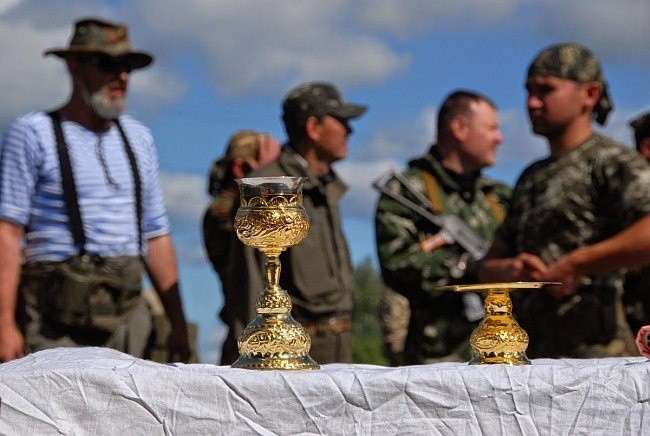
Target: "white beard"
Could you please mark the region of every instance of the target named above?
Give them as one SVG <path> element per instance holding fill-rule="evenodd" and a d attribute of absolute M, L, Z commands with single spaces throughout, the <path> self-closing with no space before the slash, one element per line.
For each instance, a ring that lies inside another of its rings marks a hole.
<path fill-rule="evenodd" d="M 86 88 L 83 92 L 84 99 L 88 105 L 92 108 L 96 115 L 105 120 L 109 120 L 117 118 L 124 110 L 126 106 L 126 98 L 115 99 L 111 99 L 104 93 L 100 90 L 91 94 Z"/>

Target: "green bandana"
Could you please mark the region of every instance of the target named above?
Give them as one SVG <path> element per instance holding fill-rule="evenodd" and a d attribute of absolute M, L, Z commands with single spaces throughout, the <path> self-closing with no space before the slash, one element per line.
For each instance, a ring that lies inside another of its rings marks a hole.
<path fill-rule="evenodd" d="M 573 43 L 553 45 L 541 51 L 532 62 L 528 70 L 527 76 L 542 75 L 552 76 L 570 80 L 580 83 L 597 82 L 602 85 L 602 94 L 594 109 L 594 114 L 596 121 L 603 126 L 609 113 L 614 108 L 610 99 L 607 85 L 604 79 L 598 58 L 588 49 L 581 45 Z"/>

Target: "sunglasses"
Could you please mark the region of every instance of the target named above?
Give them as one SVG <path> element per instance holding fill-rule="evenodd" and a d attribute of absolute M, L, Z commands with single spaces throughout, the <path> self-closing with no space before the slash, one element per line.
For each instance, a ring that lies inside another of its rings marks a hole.
<path fill-rule="evenodd" d="M 82 63 L 87 64 L 94 65 L 103 72 L 118 74 L 123 72 L 130 73 L 133 69 L 132 65 L 129 62 L 111 57 L 107 55 L 92 55 L 90 56 L 86 56 L 80 59 Z"/>

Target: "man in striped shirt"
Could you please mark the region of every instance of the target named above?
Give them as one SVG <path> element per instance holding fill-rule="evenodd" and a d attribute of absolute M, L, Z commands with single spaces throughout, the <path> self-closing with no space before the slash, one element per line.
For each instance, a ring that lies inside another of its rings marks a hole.
<path fill-rule="evenodd" d="M 66 61 L 72 84 L 71 98 L 64 106 L 51 113 L 31 112 L 15 120 L 5 134 L 0 160 L 0 361 L 7 361 L 41 349 L 63 346 L 107 346 L 143 358 L 152 324 L 140 295 L 143 268 L 160 297 L 172 326 L 168 342 L 170 357 L 185 362 L 190 356 L 186 324 L 179 290 L 177 266 L 159 180 L 157 152 L 149 129 L 131 117 L 121 114 L 125 106 L 126 92 L 131 71 L 148 66 L 154 58 L 149 54 L 131 49 L 126 26 L 97 19 L 84 19 L 75 23 L 75 31 L 68 48 L 45 51 Z M 72 189 L 64 188 L 66 173 L 71 173 Z M 16 308 L 25 307 L 24 318 Z M 65 170 L 66 158 L 71 170 Z"/>

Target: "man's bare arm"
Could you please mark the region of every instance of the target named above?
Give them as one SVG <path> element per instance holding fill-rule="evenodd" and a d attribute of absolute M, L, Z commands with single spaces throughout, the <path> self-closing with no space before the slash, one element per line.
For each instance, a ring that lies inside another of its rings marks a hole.
<path fill-rule="evenodd" d="M 624 268 L 635 269 L 650 263 L 650 215 L 640 219 L 628 228 L 609 238 L 593 245 L 579 248 L 561 257 L 557 261 L 550 265 L 547 271 L 541 276 L 541 280 L 548 281 L 557 281 L 563 284 L 555 289 L 557 296 L 569 295 L 574 292 L 582 276 L 594 274 L 602 274 L 611 272 Z"/>
<path fill-rule="evenodd" d="M 520 253 L 513 256 L 503 240 L 496 235 L 487 254 L 481 261 L 479 267 L 479 280 L 484 283 L 495 282 L 534 281 L 541 281 L 543 273 L 547 270 L 547 266 L 538 256 L 528 253 Z"/>
<path fill-rule="evenodd" d="M 21 244 L 24 233 L 22 226 L 4 221 L 0 221 L 0 363 L 24 356 L 24 339 L 17 326 L 15 315 L 21 264 L 22 259 Z"/>
<path fill-rule="evenodd" d="M 187 334 L 187 327 L 179 287 L 179 282 L 176 258 L 171 238 L 168 234 L 148 240 L 147 271 L 153 286 L 158 294 L 163 305 L 167 316 L 171 324 L 171 330 L 168 342 L 170 357 L 175 358 L 183 362 L 187 362 L 190 356 L 190 352 Z"/>

